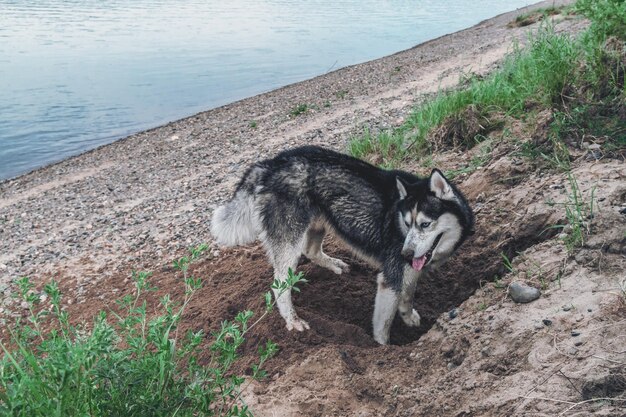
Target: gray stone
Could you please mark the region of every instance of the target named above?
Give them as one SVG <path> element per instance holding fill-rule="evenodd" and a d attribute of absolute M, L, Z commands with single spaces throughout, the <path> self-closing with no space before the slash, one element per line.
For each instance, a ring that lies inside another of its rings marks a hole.
<path fill-rule="evenodd" d="M 539 298 L 542 292 L 539 289 L 532 287 L 526 285 L 518 282 L 514 282 L 509 285 L 509 294 L 513 300 L 518 303 L 528 303 L 533 301 Z"/>

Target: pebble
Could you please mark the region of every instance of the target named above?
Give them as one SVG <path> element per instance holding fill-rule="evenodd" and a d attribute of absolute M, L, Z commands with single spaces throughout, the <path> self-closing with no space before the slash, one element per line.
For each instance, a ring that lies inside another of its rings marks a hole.
<path fill-rule="evenodd" d="M 570 305 L 566 305 L 562 306 L 562 310 L 566 312 L 571 310 L 573 307 L 573 305 L 569 304 Z"/>
<path fill-rule="evenodd" d="M 449 319 L 451 320 L 457 317 L 458 315 L 458 309 L 456 308 L 454 308 L 448 312 Z"/>
<path fill-rule="evenodd" d="M 542 321 L 545 326 L 550 326 L 552 325 L 552 321 L 548 319 L 543 319 L 543 321 Z"/>
<path fill-rule="evenodd" d="M 493 350 L 490 346 L 486 346 L 481 349 L 481 355 L 484 357 L 492 356 L 491 355 L 493 351 Z"/>
<path fill-rule="evenodd" d="M 574 337 L 576 337 L 580 335 L 581 334 L 580 332 L 576 330 L 572 330 L 571 332 L 571 336 Z"/>
<path fill-rule="evenodd" d="M 539 298 L 542 292 L 538 289 L 533 287 L 527 286 L 518 282 L 514 282 L 509 285 L 509 294 L 513 300 L 518 303 L 528 303 L 533 301 Z"/>

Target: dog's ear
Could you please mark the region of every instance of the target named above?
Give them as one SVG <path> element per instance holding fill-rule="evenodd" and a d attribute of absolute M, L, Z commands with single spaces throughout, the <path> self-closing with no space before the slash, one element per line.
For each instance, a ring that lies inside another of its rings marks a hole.
<path fill-rule="evenodd" d="M 400 177 L 396 176 L 396 182 L 398 191 L 400 196 L 400 200 L 403 200 L 407 195 L 406 187 L 407 185 Z"/>
<path fill-rule="evenodd" d="M 431 174 L 429 182 L 430 190 L 439 198 L 445 200 L 456 200 L 456 197 L 452 188 L 447 180 L 443 174 L 438 169 L 434 169 Z"/>

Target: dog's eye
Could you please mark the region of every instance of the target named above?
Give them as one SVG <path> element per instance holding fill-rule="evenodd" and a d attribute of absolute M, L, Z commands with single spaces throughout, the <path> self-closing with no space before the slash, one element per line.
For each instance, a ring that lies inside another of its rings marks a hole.
<path fill-rule="evenodd" d="M 422 222 L 420 225 L 421 228 L 424 229 L 430 226 L 431 222 Z"/>

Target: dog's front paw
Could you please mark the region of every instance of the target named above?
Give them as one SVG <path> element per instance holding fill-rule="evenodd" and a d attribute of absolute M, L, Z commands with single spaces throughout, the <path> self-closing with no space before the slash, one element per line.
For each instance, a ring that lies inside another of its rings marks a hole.
<path fill-rule="evenodd" d="M 414 327 L 419 327 L 421 323 L 421 319 L 420 316 L 415 309 L 412 309 L 411 312 L 400 313 L 401 317 L 407 326 Z"/>
<path fill-rule="evenodd" d="M 286 320 L 286 326 L 289 331 L 296 330 L 301 332 L 302 331 L 310 329 L 310 327 L 308 323 L 304 320 L 296 316 L 288 320 Z"/>

